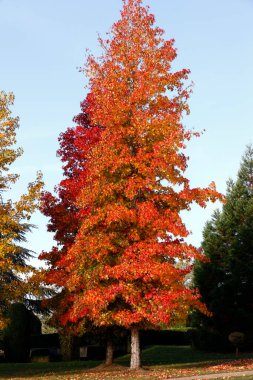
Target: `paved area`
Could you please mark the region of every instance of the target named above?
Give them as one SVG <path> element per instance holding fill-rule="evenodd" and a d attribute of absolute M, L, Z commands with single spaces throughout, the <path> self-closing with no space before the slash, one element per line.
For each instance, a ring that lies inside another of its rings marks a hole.
<path fill-rule="evenodd" d="M 236 377 L 242 377 L 253 376 L 253 370 L 247 370 L 243 371 L 229 372 L 215 373 L 202 375 L 198 375 L 186 377 L 174 378 L 170 378 L 166 380 L 198 380 L 223 378 Z"/>

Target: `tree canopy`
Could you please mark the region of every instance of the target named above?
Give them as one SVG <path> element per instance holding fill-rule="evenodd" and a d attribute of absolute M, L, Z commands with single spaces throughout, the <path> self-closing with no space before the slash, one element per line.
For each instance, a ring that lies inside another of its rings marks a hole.
<path fill-rule="evenodd" d="M 28 185 L 27 193 L 23 195 L 15 202 L 8 198 L 8 190 L 15 184 L 18 179 L 18 175 L 9 173 L 10 166 L 22 153 L 22 149 L 16 147 L 16 131 L 18 127 L 18 118 L 12 118 L 10 108 L 14 101 L 14 95 L 0 92 L 0 306 L 0 329 L 3 328 L 6 322 L 6 314 L 9 304 L 14 301 L 24 301 L 26 295 L 32 292 L 31 286 L 27 280 L 31 272 L 32 268 L 26 261 L 31 257 L 32 252 L 22 246 L 26 239 L 26 234 L 33 226 L 28 222 L 33 212 L 38 206 L 38 200 L 42 186 L 41 175 L 39 172 L 36 180 Z"/>
<path fill-rule="evenodd" d="M 90 144 L 84 169 L 86 179 L 78 189 L 77 205 L 80 210 L 80 223 L 74 240 L 52 269 L 61 276 L 59 265 L 64 269 L 64 285 L 68 290 L 70 306 L 61 317 L 61 323 L 65 324 L 69 322 L 82 325 L 86 319 L 98 326 L 123 326 L 132 330 L 132 346 L 137 355 L 132 355 L 131 368 L 138 368 L 140 364 L 138 353 L 138 328 L 168 326 L 186 317 L 188 309 L 193 306 L 207 312 L 196 291 L 185 288 L 185 275 L 191 271 L 193 258 L 201 258 L 200 251 L 185 241 L 189 233 L 180 216 L 181 211 L 189 210 L 193 201 L 205 208 L 206 202 L 215 200 L 220 197 L 213 183 L 207 188 L 191 188 L 188 179 L 184 174 L 187 166 L 187 157 L 184 153 L 185 145 L 195 133 L 186 129 L 182 123 L 182 115 L 189 112 L 188 103 L 189 91 L 185 84 L 190 70 L 172 72 L 171 66 L 177 54 L 172 40 L 166 41 L 162 38 L 164 31 L 154 25 L 155 18 L 142 4 L 141 0 L 129 0 L 124 2 L 120 20 L 114 24 L 107 40 L 100 40 L 104 55 L 98 60 L 89 55 L 85 71 L 90 77 L 90 93 L 86 111 L 92 126 L 103 126 L 99 140 Z"/>
<path fill-rule="evenodd" d="M 46 299 L 44 303 L 52 311 L 51 323 L 60 329 L 62 327 L 60 323 L 60 317 L 69 307 L 70 303 L 70 295 L 66 286 L 67 268 L 64 263 L 64 259 L 69 249 L 74 241 L 80 225 L 81 218 L 85 217 L 85 213 L 76 202 L 81 189 L 85 184 L 86 176 L 87 156 L 90 149 L 99 139 L 101 128 L 90 124 L 90 120 L 86 111 L 89 100 L 89 95 L 81 103 L 81 112 L 74 119 L 76 126 L 68 129 L 60 135 L 59 139 L 60 147 L 57 153 L 63 164 L 63 178 L 55 189 L 55 195 L 45 190 L 41 198 L 41 204 L 40 208 L 42 213 L 49 218 L 48 226 L 48 231 L 53 232 L 56 245 L 48 252 L 42 252 L 39 258 L 46 261 L 47 267 L 40 273 L 40 279 L 45 283 L 54 285 L 57 289 L 55 295 Z M 72 324 L 71 331 L 75 330 Z"/>
<path fill-rule="evenodd" d="M 253 337 L 252 321 L 253 315 L 253 305 L 252 301 L 253 287 L 252 281 L 253 271 L 253 148 L 249 146 L 244 154 L 236 180 L 229 179 L 227 188 L 226 201 L 221 210 L 215 211 L 211 220 L 207 222 L 203 234 L 203 241 L 202 245 L 204 253 L 209 261 L 197 263 L 194 273 L 194 283 L 199 289 L 201 298 L 213 315 L 212 317 L 207 319 L 200 315 L 197 321 L 203 326 L 211 331 L 215 331 L 223 335 L 226 340 L 228 334 L 234 331 L 241 331 Z"/>

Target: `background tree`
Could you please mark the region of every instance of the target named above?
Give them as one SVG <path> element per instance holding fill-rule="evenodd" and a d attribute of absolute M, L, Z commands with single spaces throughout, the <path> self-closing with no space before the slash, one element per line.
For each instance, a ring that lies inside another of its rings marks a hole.
<path fill-rule="evenodd" d="M 52 285 L 56 288 L 56 292 L 53 297 L 46 299 L 44 303 L 51 313 L 50 324 L 56 328 L 62 336 L 61 342 L 68 340 L 69 351 L 66 356 L 72 357 L 73 351 L 70 343 L 74 341 L 73 334 L 77 334 L 74 323 L 64 327 L 59 322 L 61 317 L 71 305 L 71 293 L 65 288 L 66 280 L 66 267 L 63 260 L 68 250 L 72 245 L 80 225 L 81 218 L 86 216 L 87 210 L 81 210 L 77 203 L 77 198 L 82 187 L 85 186 L 86 174 L 86 166 L 87 156 L 90 149 L 99 139 L 101 127 L 91 125 L 86 109 L 89 102 L 89 94 L 81 104 L 81 112 L 72 120 L 77 124 L 74 128 L 69 128 L 59 136 L 60 147 L 57 153 L 63 164 L 63 178 L 59 184 L 55 189 L 55 194 L 45 191 L 41 198 L 41 210 L 44 215 L 49 217 L 48 230 L 54 233 L 54 239 L 57 243 L 50 252 L 44 252 L 40 255 L 40 259 L 45 260 L 48 267 L 43 270 L 39 277 L 43 282 Z"/>
<path fill-rule="evenodd" d="M 35 182 L 29 184 L 27 194 L 22 195 L 18 201 L 14 202 L 6 196 L 7 192 L 10 188 L 18 180 L 18 175 L 9 173 L 9 167 L 22 153 L 22 149 L 15 148 L 16 140 L 16 131 L 18 127 L 18 118 L 12 118 L 10 108 L 14 100 L 13 94 L 7 94 L 0 91 L 0 307 L 0 329 L 3 328 L 6 322 L 5 316 L 10 302 L 17 301 L 26 301 L 26 297 L 34 291 L 32 284 L 28 282 L 28 278 L 33 268 L 28 264 L 27 260 L 32 256 L 32 252 L 20 245 L 26 241 L 26 234 L 33 226 L 28 222 L 32 213 L 38 205 L 37 203 L 42 185 L 40 173 Z"/>
<path fill-rule="evenodd" d="M 246 338 L 253 337 L 252 319 L 253 315 L 253 284 L 252 280 L 253 272 L 253 150 L 251 146 L 246 149 L 236 181 L 229 179 L 227 188 L 226 201 L 221 211 L 215 211 L 212 218 L 206 225 L 204 230 L 202 247 L 208 262 L 197 262 L 194 273 L 194 283 L 199 289 L 202 300 L 213 314 L 211 318 L 206 318 L 201 315 L 195 316 L 195 323 L 210 331 L 220 334 L 223 338 L 223 345 L 228 343 L 228 334 L 234 331 L 245 332 Z"/>
<path fill-rule="evenodd" d="M 83 321 L 86 317 L 96 326 L 122 326 L 131 330 L 131 369 L 140 368 L 139 328 L 169 326 L 186 317 L 189 307 L 194 306 L 206 311 L 196 292 L 185 288 L 185 275 L 192 269 L 192 260 L 201 256 L 198 250 L 184 240 L 188 232 L 180 216 L 181 210 L 189 210 L 193 201 L 204 207 L 207 201 L 214 200 L 219 196 L 213 185 L 205 189 L 190 188 L 189 181 L 184 175 L 187 165 L 187 158 L 183 152 L 186 143 L 193 135 L 182 126 L 182 114 L 188 111 L 187 100 L 190 92 L 183 87 L 189 71 L 171 72 L 171 65 L 176 56 L 173 40 L 167 41 L 162 39 L 163 31 L 154 25 L 154 16 L 150 14 L 147 8 L 142 7 L 140 0 L 129 0 L 124 2 L 121 18 L 112 28 L 111 37 L 105 41 L 100 40 L 104 53 L 100 60 L 96 61 L 91 55 L 87 62 L 87 72 L 90 76 L 91 101 L 87 108 L 92 124 L 104 126 L 100 139 L 89 151 L 85 183 L 80 192 L 79 206 L 86 215 L 81 221 L 76 238 L 61 262 L 65 267 L 65 281 L 71 296 L 72 305 L 61 319 L 62 323 Z M 178 266 L 176 261 L 181 261 L 184 265 Z"/>
<path fill-rule="evenodd" d="M 30 339 L 31 335 L 36 335 L 41 334 L 41 323 L 38 317 L 34 315 L 32 311 L 27 309 L 24 304 L 20 303 L 14 303 L 9 306 L 7 315 L 9 321 L 8 325 L 4 330 L 3 337 L 3 341 L 6 360 L 9 362 L 25 362 L 29 361 L 30 343 Z"/>

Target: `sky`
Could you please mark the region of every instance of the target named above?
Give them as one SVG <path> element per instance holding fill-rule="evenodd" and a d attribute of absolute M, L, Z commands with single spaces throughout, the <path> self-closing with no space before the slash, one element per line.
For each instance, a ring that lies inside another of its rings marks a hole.
<path fill-rule="evenodd" d="M 87 91 L 87 79 L 79 70 L 85 63 L 86 49 L 90 50 L 95 56 L 99 56 L 101 52 L 97 41 L 99 33 L 104 38 L 114 22 L 119 19 L 122 0 L 0 0 L 0 18 L 1 34 L 0 57 L 0 90 L 14 93 L 16 98 L 12 116 L 20 116 L 20 126 L 17 136 L 18 143 L 24 150 L 23 156 L 16 161 L 11 171 L 20 173 L 20 180 L 8 195 L 15 199 L 25 191 L 27 184 L 35 179 L 37 169 L 43 172 L 46 190 L 52 191 L 62 178 L 61 162 L 56 155 L 59 134 L 74 125 L 72 119 L 80 111 L 80 102 L 85 98 Z M 253 142 L 253 0 L 144 0 L 143 3 L 150 6 L 150 12 L 155 15 L 157 25 L 165 30 L 165 39 L 174 38 L 178 55 L 174 65 L 175 70 L 185 68 L 191 69 L 190 79 L 193 83 L 193 92 L 189 102 L 191 114 L 183 119 L 183 123 L 187 128 L 203 132 L 200 138 L 193 139 L 188 145 L 186 153 L 189 157 L 189 164 L 186 174 L 193 187 L 205 187 L 214 180 L 218 190 L 225 194 L 227 179 L 236 177 L 242 156 L 247 145 Z M 183 214 L 183 219 L 191 233 L 189 241 L 198 247 L 201 243 L 203 227 L 215 208 L 220 207 L 218 203 L 203 209 L 194 205 L 191 211 Z M 46 231 L 47 219 L 38 212 L 32 217 L 32 221 L 37 227 L 32 234 L 27 235 L 28 240 L 26 246 L 37 253 L 49 250 L 54 243 L 52 234 Z"/>

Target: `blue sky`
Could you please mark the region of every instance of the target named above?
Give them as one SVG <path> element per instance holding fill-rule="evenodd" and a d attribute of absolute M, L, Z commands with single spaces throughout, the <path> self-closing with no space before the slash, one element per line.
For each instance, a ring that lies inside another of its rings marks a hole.
<path fill-rule="evenodd" d="M 25 191 L 26 184 L 34 179 L 37 170 L 42 170 L 46 189 L 52 191 L 61 179 L 61 164 L 56 156 L 59 134 L 72 124 L 72 119 L 79 111 L 80 100 L 85 99 L 87 79 L 77 70 L 85 63 L 85 52 L 87 48 L 96 56 L 101 53 L 96 39 L 99 32 L 103 37 L 117 19 L 122 5 L 121 0 L 0 0 L 1 45 L 0 50 L 0 90 L 13 91 L 16 97 L 13 114 L 20 116 L 20 128 L 18 134 L 18 145 L 24 147 L 24 154 L 15 164 L 15 170 L 20 173 L 21 179 L 10 196 L 16 197 Z M 252 112 L 253 98 L 253 0 L 145 0 L 143 4 L 149 4 L 151 12 L 155 14 L 157 25 L 165 30 L 167 39 L 174 38 L 178 53 L 178 57 L 174 65 L 175 69 L 188 68 L 192 71 L 190 78 L 194 83 L 193 93 L 190 100 L 191 115 L 184 118 L 184 124 L 188 127 L 200 131 L 205 129 L 205 133 L 199 138 L 191 141 L 187 149 L 190 158 L 187 174 L 191 181 L 192 186 L 204 187 L 214 180 L 219 191 L 225 192 L 227 179 L 236 177 L 241 157 L 247 144 L 253 143 L 253 116 Z M 184 219 L 192 234 L 190 241 L 196 245 L 200 244 L 204 224 L 210 217 L 214 206 L 210 205 L 204 210 L 194 206 L 191 212 L 184 214 Z M 52 242 L 52 236 L 46 232 L 46 218 L 37 213 L 31 221 L 39 228 L 28 236 L 28 247 L 37 252 L 50 249 Z"/>

